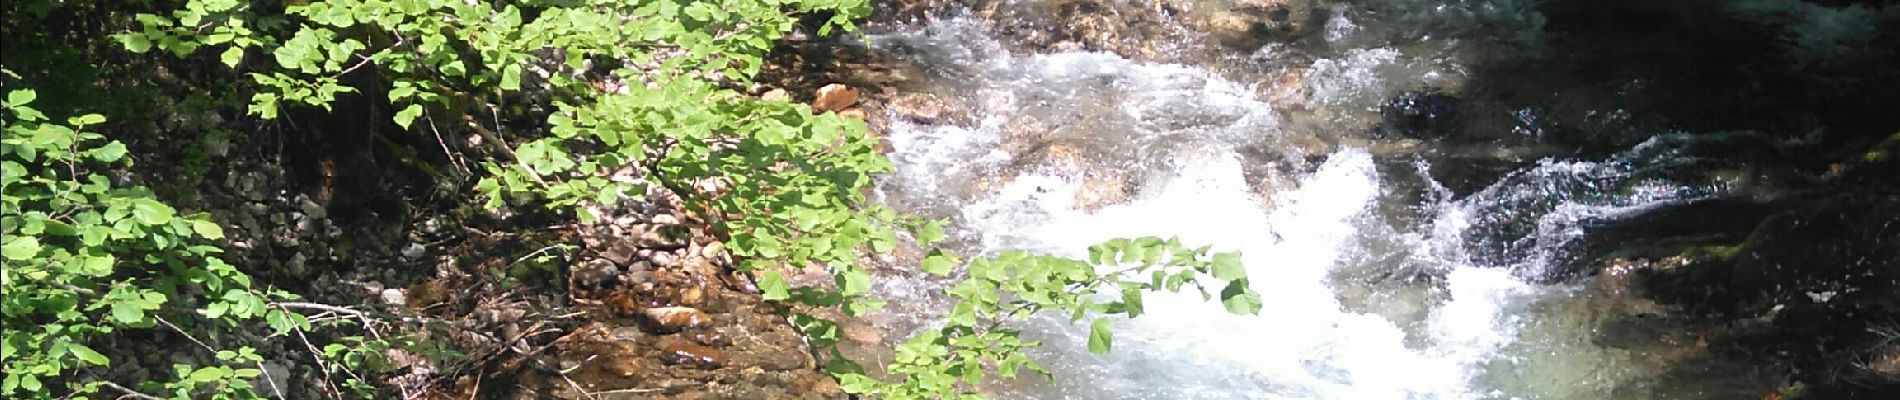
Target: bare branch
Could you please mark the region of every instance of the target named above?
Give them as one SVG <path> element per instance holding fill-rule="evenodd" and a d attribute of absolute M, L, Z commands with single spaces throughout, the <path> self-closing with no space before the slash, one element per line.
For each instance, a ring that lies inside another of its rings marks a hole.
<path fill-rule="evenodd" d="M 132 398 L 144 400 L 165 400 L 162 398 L 150 395 L 133 390 L 109 381 L 101 381 L 101 386 L 107 387 L 118 391 L 123 394 L 117 399 Z"/>

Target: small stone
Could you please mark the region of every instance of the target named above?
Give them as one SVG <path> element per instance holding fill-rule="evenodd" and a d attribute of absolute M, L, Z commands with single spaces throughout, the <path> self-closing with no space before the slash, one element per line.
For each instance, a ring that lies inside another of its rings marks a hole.
<path fill-rule="evenodd" d="M 677 258 L 672 253 L 666 252 L 656 252 L 649 258 L 655 265 L 668 266 L 672 266 L 676 265 Z"/>
<path fill-rule="evenodd" d="M 732 343 L 724 333 L 714 330 L 708 330 L 692 333 L 691 337 L 693 341 L 699 344 L 715 347 L 723 347 L 728 346 Z"/>
<path fill-rule="evenodd" d="M 652 264 L 647 261 L 636 261 L 627 266 L 627 270 L 621 277 L 621 282 L 630 285 L 638 285 L 652 281 Z"/>
<path fill-rule="evenodd" d="M 412 243 L 401 251 L 401 255 L 405 258 L 410 259 L 419 259 L 426 253 L 426 247 L 420 243 Z"/>
<path fill-rule="evenodd" d="M 608 336 L 611 339 L 626 342 L 633 342 L 645 336 L 645 333 L 636 328 L 626 327 L 619 327 L 611 330 Z"/>
<path fill-rule="evenodd" d="M 839 111 L 838 115 L 849 118 L 856 119 L 862 121 L 867 119 L 867 116 L 865 112 L 862 108 L 853 107 L 845 110 Z"/>
<path fill-rule="evenodd" d="M 406 304 L 406 297 L 403 291 L 400 289 L 391 288 L 380 291 L 379 296 L 384 304 L 395 305 L 401 305 Z"/>
<path fill-rule="evenodd" d="M 852 106 L 857 102 L 859 95 L 859 90 L 845 85 L 833 83 L 823 86 L 817 92 L 812 108 L 817 112 L 841 111 Z"/>
<path fill-rule="evenodd" d="M 631 241 L 620 240 L 615 242 L 601 255 L 606 259 L 617 265 L 625 266 L 631 263 L 638 249 Z"/>
<path fill-rule="evenodd" d="M 789 100 L 789 94 L 786 90 L 779 88 L 773 88 L 760 95 L 760 99 L 764 101 L 785 101 Z"/>
<path fill-rule="evenodd" d="M 697 327 L 709 321 L 709 317 L 700 310 L 689 307 L 657 307 L 642 310 L 641 315 L 658 330 L 670 332 L 674 332 L 689 328 Z"/>
<path fill-rule="evenodd" d="M 304 275 L 305 269 L 306 257 L 301 253 L 296 253 L 291 258 L 284 266 L 285 272 L 287 275 L 295 277 L 300 277 Z"/>
<path fill-rule="evenodd" d="M 652 223 L 658 225 L 676 225 L 680 224 L 679 218 L 669 213 L 664 213 L 653 216 L 651 220 Z"/>

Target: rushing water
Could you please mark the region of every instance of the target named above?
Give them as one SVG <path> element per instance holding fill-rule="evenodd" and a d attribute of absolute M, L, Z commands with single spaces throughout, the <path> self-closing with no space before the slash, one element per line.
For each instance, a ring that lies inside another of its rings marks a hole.
<path fill-rule="evenodd" d="M 1197 294 L 1151 296 L 1141 319 L 1115 321 L 1116 351 L 1100 356 L 1083 351 L 1084 328 L 1054 316 L 1028 322 L 1029 334 L 1047 342 L 1036 356 L 1057 374 L 1052 383 L 1031 379 L 991 386 L 996 398 L 1147 399 L 1525 399 L 1676 398 L 1709 391 L 1657 383 L 1664 364 L 1654 352 L 1598 345 L 1593 298 L 1581 283 L 1547 283 L 1537 278 L 1561 267 L 1588 224 L 1663 204 L 1721 195 L 1726 187 L 1718 180 L 1680 182 L 1645 172 L 1670 166 L 1674 143 L 1660 138 L 1604 160 L 1539 159 L 1472 194 L 1457 196 L 1429 178 L 1432 165 L 1419 158 L 1352 145 L 1377 103 L 1394 93 L 1456 80 L 1472 21 L 1501 16 L 1525 23 L 1509 35 L 1527 35 L 1537 24 L 1511 1 L 1448 2 L 1431 7 L 1406 1 L 1369 1 L 1354 7 L 1339 3 L 1327 11 L 1321 57 L 1283 57 L 1270 47 L 1247 57 L 1255 63 L 1297 63 L 1306 73 L 1299 83 L 1238 82 L 1205 66 L 1137 62 L 1103 53 L 1012 54 L 974 18 L 944 17 L 872 39 L 928 68 L 925 90 L 953 99 L 973 115 L 967 123 L 917 123 L 893 114 L 889 135 L 897 171 L 883 185 L 888 202 L 954 220 L 956 241 L 971 253 L 1017 248 L 1080 257 L 1089 245 L 1117 237 L 1162 236 L 1241 253 L 1265 307 L 1258 316 L 1229 315 Z M 1298 129 L 1264 94 L 1275 85 L 1301 85 L 1320 114 L 1334 116 Z M 896 281 L 881 288 L 900 303 L 933 304 L 931 281 Z M 1361 16 L 1408 5 L 1424 10 L 1376 19 Z M 1343 146 L 1311 146 L 1313 125 L 1323 128 L 1318 140 Z M 890 324 L 905 334 L 927 320 Z"/>

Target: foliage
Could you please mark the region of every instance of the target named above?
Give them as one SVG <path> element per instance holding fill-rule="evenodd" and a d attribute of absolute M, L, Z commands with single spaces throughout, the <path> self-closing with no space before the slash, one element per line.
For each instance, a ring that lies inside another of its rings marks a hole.
<path fill-rule="evenodd" d="M 342 95 L 359 92 L 393 104 L 392 123 L 404 129 L 437 129 L 462 124 L 497 148 L 498 157 L 482 161 L 485 174 L 476 188 L 492 207 L 534 205 L 592 220 L 591 206 L 611 206 L 626 198 L 677 197 L 721 236 L 769 300 L 841 307 L 849 315 L 859 315 L 882 305 L 869 296 L 871 275 L 861 264 L 867 253 L 890 253 L 905 232 L 926 247 L 941 237 L 942 223 L 900 215 L 867 199 L 873 175 L 891 170 L 861 122 L 784 101 L 762 101 L 737 92 L 759 71 L 768 50 L 793 29 L 852 30 L 851 21 L 869 13 L 865 0 L 576 0 L 572 1 L 352 0 L 269 2 L 190 0 L 170 12 L 138 13 L 133 28 L 112 38 L 127 51 L 190 58 L 207 54 L 246 77 L 249 114 L 273 120 L 287 107 L 329 108 Z M 1189 249 L 1170 239 L 1115 240 L 1093 249 L 1089 262 L 1014 252 L 974 261 L 950 293 L 959 300 L 945 324 L 906 343 L 888 374 L 902 379 L 886 383 L 845 367 L 833 369 L 850 391 L 889 398 L 966 397 L 991 365 L 1006 377 L 1036 365 L 1022 356 L 1027 343 L 1000 323 L 1041 311 L 1065 311 L 1078 321 L 1091 316 L 1090 350 L 1107 351 L 1112 343 L 1107 314 L 1138 316 L 1144 292 L 1222 283 L 1221 297 L 1230 311 L 1248 313 L 1259 307 L 1234 256 Z M 97 174 L 61 173 L 56 166 L 84 158 L 97 164 L 122 161 L 124 145 L 82 154 L 58 150 L 92 138 L 78 133 L 94 119 L 69 120 L 74 139 L 39 141 L 38 130 L 62 127 L 24 118 L 20 140 L 35 143 L 19 160 L 40 179 L 20 187 L 20 203 L 39 213 L 19 212 L 20 230 L 59 219 L 82 238 L 90 227 L 106 225 L 129 233 L 96 244 L 71 238 L 19 243 L 21 255 L 65 250 L 75 262 L 23 261 L 66 277 L 18 286 L 42 299 L 17 301 L 22 310 L 43 307 L 49 296 L 73 296 L 59 286 L 90 287 L 106 277 L 80 267 L 103 255 L 165 259 L 174 270 L 145 280 L 185 279 L 221 294 L 204 311 L 217 321 L 285 311 L 248 296 L 249 280 L 212 256 L 216 248 L 183 244 L 217 236 L 216 224 L 179 216 L 144 192 L 108 190 Z M 118 285 L 132 297 L 107 297 L 78 306 L 151 312 L 177 295 L 168 288 Z M 835 276 L 833 288 L 791 287 L 778 272 L 784 267 L 824 266 Z M 375 354 L 341 341 L 324 347 L 328 356 L 346 367 L 376 364 Z M 62 353 L 48 351 L 16 370 L 66 372 L 72 345 Z M 949 274 L 957 263 L 953 256 L 933 250 L 921 267 L 936 274 Z M 797 314 L 793 322 L 822 340 L 836 324 Z M 240 395 L 247 369 L 207 371 Z M 269 320 L 280 333 L 309 327 L 279 313 Z M 72 336 L 72 344 L 112 326 L 90 331 L 63 330 L 34 337 Z M 502 113 L 541 128 L 511 130 Z M 97 197 L 63 200 L 72 186 Z M 15 216 L 15 188 L 9 185 L 9 217 Z M 1112 288 L 1120 299 L 1104 300 L 1096 295 Z M 7 283 L 9 308 L 15 304 L 14 283 Z M 8 267 L 12 270 L 15 243 L 8 241 Z"/>
<path fill-rule="evenodd" d="M 124 144 L 89 130 L 106 122 L 103 116 L 91 113 L 58 121 L 32 106 L 38 95 L 33 90 L 11 90 L 6 93 L 0 169 L 7 178 L 0 183 L 0 248 L 4 249 L 4 269 L 0 269 L 0 311 L 8 328 L 0 350 L 6 374 L 0 396 L 47 398 L 58 392 L 89 393 L 100 389 L 83 371 L 88 366 L 109 366 L 112 360 L 93 348 L 104 335 L 131 328 L 150 328 L 161 323 L 180 330 L 166 319 L 197 320 L 190 311 L 202 307 L 205 319 L 215 327 L 229 329 L 251 319 L 295 320 L 286 310 L 266 308 L 267 299 L 292 297 L 282 292 L 263 293 L 252 285 L 250 278 L 216 257 L 220 249 L 205 242 L 222 238 L 222 228 L 202 214 L 182 215 L 143 188 L 114 182 L 113 171 L 133 164 Z M 153 384 L 178 397 L 239 398 L 252 393 L 250 382 L 261 370 L 247 367 L 261 360 L 252 348 L 214 351 L 226 365 L 175 365 L 176 381 Z"/>
<path fill-rule="evenodd" d="M 969 263 L 967 276 L 947 291 L 956 301 L 942 326 L 924 331 L 896 348 L 895 362 L 885 367 L 885 374 L 902 378 L 894 382 L 880 380 L 845 366 L 836 371 L 845 391 L 888 399 L 945 398 L 982 398 L 977 389 L 992 368 L 1004 378 L 1014 378 L 1024 367 L 1047 376 L 1049 372 L 1025 356 L 1023 351 L 1040 343 L 1023 340 L 1017 330 L 1002 328 L 1004 322 L 1045 311 L 1067 314 L 1073 323 L 1090 318 L 1087 345 L 1091 352 L 1104 353 L 1112 349 L 1111 318 L 1102 314 L 1138 317 L 1143 313 L 1143 294 L 1165 290 L 1174 293 L 1191 286 L 1205 298 L 1212 298 L 1205 283 L 1220 283 L 1219 297 L 1229 313 L 1254 314 L 1260 309 L 1259 296 L 1251 291 L 1237 253 L 1208 253 L 1208 248 L 1187 248 L 1175 239 L 1115 239 L 1090 248 L 1088 261 L 1010 251 Z M 925 264 L 926 271 L 944 276 L 950 273 L 948 265 L 938 261 Z"/>

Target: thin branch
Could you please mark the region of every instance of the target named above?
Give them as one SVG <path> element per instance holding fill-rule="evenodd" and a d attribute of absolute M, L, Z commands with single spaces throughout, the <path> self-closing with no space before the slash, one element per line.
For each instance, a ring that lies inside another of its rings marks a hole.
<path fill-rule="evenodd" d="M 136 391 L 134 390 L 109 381 L 101 381 L 101 386 L 107 387 L 118 391 L 123 394 L 117 399 L 130 398 L 134 398 L 144 400 L 165 400 L 165 399 Z"/>
<path fill-rule="evenodd" d="M 349 315 L 357 317 L 365 317 L 367 314 L 361 311 L 349 308 L 324 304 L 303 302 L 275 302 L 271 304 L 283 308 L 310 309 Z"/>
<path fill-rule="evenodd" d="M 218 350 L 214 348 L 162 317 L 154 315 L 153 318 L 157 321 L 183 336 L 207 351 L 217 355 Z M 284 399 L 285 396 L 281 389 L 276 386 L 275 380 L 270 377 L 268 370 L 261 361 L 254 361 L 253 363 L 263 375 L 279 399 Z"/>

